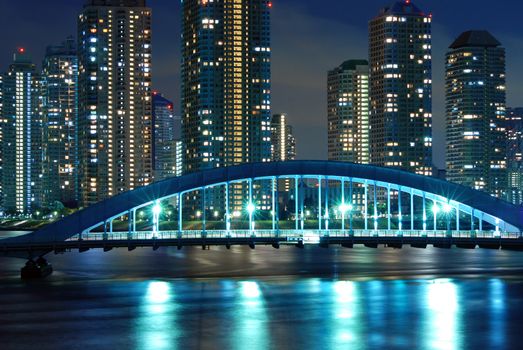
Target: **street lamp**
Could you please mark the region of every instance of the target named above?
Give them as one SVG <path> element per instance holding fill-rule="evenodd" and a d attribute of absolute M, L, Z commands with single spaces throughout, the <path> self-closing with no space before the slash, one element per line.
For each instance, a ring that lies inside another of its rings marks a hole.
<path fill-rule="evenodd" d="M 345 230 L 345 216 L 348 211 L 351 215 L 350 220 L 350 229 L 352 232 L 352 215 L 353 205 L 349 203 L 350 204 L 347 204 L 343 202 L 339 207 L 339 209 L 342 215 L 342 231 Z"/>
<path fill-rule="evenodd" d="M 153 237 L 156 238 L 156 234 L 159 230 L 159 217 L 162 209 L 159 201 L 156 201 L 152 209 L 153 215 Z"/>
<path fill-rule="evenodd" d="M 252 215 L 254 213 L 255 209 L 256 209 L 254 204 L 253 203 L 249 203 L 247 206 L 247 208 L 246 208 L 249 214 Z"/>
<path fill-rule="evenodd" d="M 433 213 L 434 223 L 433 231 L 436 232 L 437 230 L 437 214 L 439 213 L 440 209 L 436 202 L 435 204 L 434 202 L 432 209 Z"/>
<path fill-rule="evenodd" d="M 452 208 L 452 206 L 448 203 L 444 203 L 442 207 L 443 211 L 445 214 L 447 222 L 447 233 L 449 236 L 451 232 L 450 225 L 450 219 Z"/>
<path fill-rule="evenodd" d="M 251 202 L 249 202 L 246 208 L 249 215 L 249 222 L 250 230 L 253 231 L 254 231 L 253 213 L 254 213 L 256 209 L 255 205 Z"/>

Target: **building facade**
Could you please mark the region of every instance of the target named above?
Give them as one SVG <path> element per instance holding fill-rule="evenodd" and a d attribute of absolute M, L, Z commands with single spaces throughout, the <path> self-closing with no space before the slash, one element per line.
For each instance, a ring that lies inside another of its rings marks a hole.
<path fill-rule="evenodd" d="M 288 122 L 287 114 L 275 114 L 272 119 L 271 126 L 271 155 L 272 161 L 288 161 L 296 159 L 296 140 L 293 134 L 293 127 Z"/>
<path fill-rule="evenodd" d="M 370 162 L 376 165 L 399 168 L 424 175 L 432 175 L 432 107 L 431 28 L 432 16 L 422 11 L 411 0 L 402 0 L 382 9 L 378 16 L 371 20 L 369 24 L 370 103 L 369 127 Z"/>
<path fill-rule="evenodd" d="M 446 160 L 448 180 L 488 192 L 497 197 L 503 197 L 507 183 L 506 144 L 506 135 L 504 123 L 506 110 L 505 93 L 505 50 L 491 34 L 485 31 L 469 31 L 461 34 L 450 46 L 446 58 L 446 117 L 447 141 Z"/>
<path fill-rule="evenodd" d="M 369 164 L 369 68 L 367 60 L 349 60 L 329 72 L 327 85 L 328 89 L 327 97 L 328 105 L 328 160 L 341 161 Z"/>
<path fill-rule="evenodd" d="M 14 60 L 7 72 L 3 75 L 2 84 L 2 172 L 3 208 L 9 213 L 28 214 L 42 205 L 42 199 L 42 129 L 41 100 L 40 96 L 41 88 L 41 81 L 31 58 L 21 47 L 14 55 Z"/>
<path fill-rule="evenodd" d="M 153 123 L 154 127 L 153 134 L 153 168 L 155 181 L 163 180 L 169 177 L 180 176 L 182 169 L 178 168 L 178 161 L 181 156 L 178 152 L 178 145 L 181 141 L 181 117 L 174 115 L 174 107 L 173 102 L 167 99 L 157 92 L 153 92 L 152 100 L 153 108 Z"/>
<path fill-rule="evenodd" d="M 86 206 L 97 202 L 106 198 L 150 183 L 152 179 L 152 161 L 151 46 L 151 9 L 146 6 L 146 0 L 88 0 L 78 18 L 79 102 L 79 130 L 78 134 L 80 191 L 81 205 Z"/>
<path fill-rule="evenodd" d="M 76 43 L 71 36 L 62 45 L 48 46 L 42 67 L 42 88 L 44 131 L 43 135 L 44 171 L 43 191 L 44 201 L 48 206 L 58 201 L 70 207 L 76 207 L 78 202 L 78 159 L 77 136 L 78 114 L 78 61 L 76 53 Z"/>
<path fill-rule="evenodd" d="M 271 58 L 270 35 L 270 12 L 271 2 L 267 0 L 232 0 L 214 1 L 186 0 L 182 3 L 182 85 L 181 110 L 183 123 L 184 163 L 185 174 L 216 167 L 222 167 L 251 162 L 270 161 L 270 136 L 271 109 L 270 100 L 270 62 Z"/>
<path fill-rule="evenodd" d="M 506 195 L 506 200 L 514 204 L 519 205 L 523 204 L 523 108 L 507 108 L 505 123 L 505 127 L 507 138 L 507 165 L 508 181 Z"/>

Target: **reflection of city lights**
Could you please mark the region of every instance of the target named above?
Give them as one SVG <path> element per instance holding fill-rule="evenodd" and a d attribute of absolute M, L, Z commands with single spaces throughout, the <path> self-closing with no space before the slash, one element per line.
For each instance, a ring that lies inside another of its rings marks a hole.
<path fill-rule="evenodd" d="M 170 286 L 167 282 L 157 281 L 153 281 L 149 283 L 147 290 L 147 297 L 149 302 L 157 304 L 165 303 L 169 300 L 170 292 Z"/>
<path fill-rule="evenodd" d="M 354 282 L 348 281 L 337 281 L 339 282 L 335 282 L 334 287 L 337 297 L 337 301 L 341 303 L 347 303 L 351 302 L 355 300 L 354 295 L 355 289 Z"/>
<path fill-rule="evenodd" d="M 246 282 L 240 282 L 242 295 L 246 298 L 253 299 L 259 298 L 261 296 L 261 292 L 258 283 L 256 282 L 244 281 Z"/>
<path fill-rule="evenodd" d="M 431 348 L 446 349 L 452 350 L 461 348 L 460 341 L 457 329 L 459 322 L 459 307 L 457 286 L 452 280 L 446 279 L 437 279 L 428 285 L 427 301 L 430 311 L 430 315 L 432 319 L 431 324 L 432 324 L 431 331 L 433 333 L 430 337 L 429 343 Z"/>

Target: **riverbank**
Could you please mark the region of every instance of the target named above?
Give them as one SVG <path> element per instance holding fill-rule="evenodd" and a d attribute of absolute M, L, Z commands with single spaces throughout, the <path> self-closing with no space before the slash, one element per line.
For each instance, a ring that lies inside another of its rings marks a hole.
<path fill-rule="evenodd" d="M 26 219 L 22 220 L 14 219 L 4 219 L 0 221 L 0 231 L 34 231 L 52 222 L 48 220 L 40 220 Z"/>

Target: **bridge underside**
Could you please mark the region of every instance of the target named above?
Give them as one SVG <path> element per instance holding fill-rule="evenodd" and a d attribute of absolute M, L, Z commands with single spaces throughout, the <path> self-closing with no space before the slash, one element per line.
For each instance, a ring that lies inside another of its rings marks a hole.
<path fill-rule="evenodd" d="M 386 247 L 400 249 L 406 246 L 417 248 L 426 248 L 430 246 L 448 249 L 452 248 L 473 249 L 477 248 L 523 251 L 523 240 L 518 235 L 510 234 L 503 234 L 498 237 L 487 232 L 465 233 L 454 233 L 450 235 L 444 231 L 434 233 L 424 236 L 420 234 L 377 234 L 360 232 L 321 236 L 319 232 L 309 231 L 305 233 L 284 235 L 274 234 L 266 234 L 260 237 L 250 236 L 247 232 L 235 233 L 229 237 L 218 234 L 196 232 L 186 233 L 182 236 L 172 233 L 153 236 L 153 232 L 135 234 L 136 238 L 126 239 L 127 233 L 116 233 L 112 238 L 99 235 L 80 240 L 70 240 L 62 242 L 35 244 L 29 247 L 22 244 L 16 245 L 0 246 L 0 254 L 5 256 L 27 258 L 34 258 L 49 253 L 61 254 L 65 252 L 74 251 L 84 252 L 93 249 L 102 249 L 106 252 L 116 248 L 125 248 L 131 251 L 137 248 L 151 247 L 155 250 L 161 247 L 175 247 L 180 248 L 197 246 L 206 249 L 216 245 L 229 248 L 233 246 L 250 246 L 253 250 L 257 246 L 271 246 L 275 248 L 282 246 L 294 246 L 301 248 L 308 246 L 319 246 L 325 248 L 339 246 L 350 248 L 357 246 L 364 246 L 370 248 Z"/>

